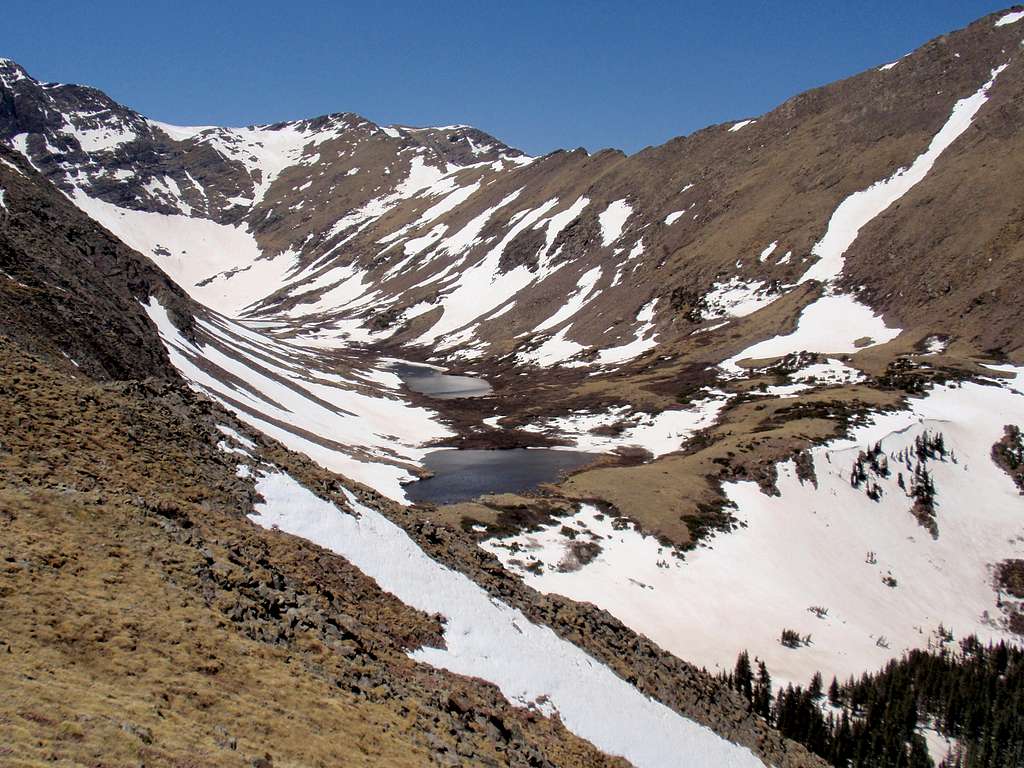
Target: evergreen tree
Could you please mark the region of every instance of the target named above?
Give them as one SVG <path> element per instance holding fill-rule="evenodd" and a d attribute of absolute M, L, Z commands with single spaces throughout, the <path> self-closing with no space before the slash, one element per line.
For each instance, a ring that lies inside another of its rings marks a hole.
<path fill-rule="evenodd" d="M 765 718 L 769 723 L 771 722 L 772 688 L 771 678 L 764 661 L 758 659 L 758 671 L 754 688 L 753 707 L 755 712 Z"/>
<path fill-rule="evenodd" d="M 744 696 L 748 702 L 753 703 L 753 674 L 748 652 L 745 650 L 738 655 L 733 677 L 733 682 L 734 688 Z"/>
<path fill-rule="evenodd" d="M 930 722 L 942 735 L 959 740 L 959 745 L 942 764 L 946 768 L 1021 768 L 1024 764 L 1024 650 L 1002 642 L 986 646 L 971 636 L 955 647 L 946 639 L 936 649 L 911 651 L 874 674 L 866 674 L 841 684 L 834 678 L 828 689 L 828 702 L 840 712 L 825 714 L 821 702 L 821 677 L 816 674 L 807 689 L 791 685 L 779 689 L 771 713 L 777 729 L 840 768 L 924 768 L 932 765 L 925 742 L 918 729 L 923 722 Z M 759 663 L 755 700 L 770 703 L 770 696 L 762 692 L 771 683 L 763 663 Z M 922 450 L 933 450 L 941 455 L 941 445 L 922 439 Z"/>
<path fill-rule="evenodd" d="M 828 694 L 829 702 L 833 708 L 838 708 L 841 706 L 842 702 L 840 695 L 839 685 L 835 676 L 834 675 L 829 687 Z"/>
<path fill-rule="evenodd" d="M 808 691 L 811 698 L 816 701 L 822 698 L 823 692 L 823 681 L 820 672 L 815 672 Z"/>

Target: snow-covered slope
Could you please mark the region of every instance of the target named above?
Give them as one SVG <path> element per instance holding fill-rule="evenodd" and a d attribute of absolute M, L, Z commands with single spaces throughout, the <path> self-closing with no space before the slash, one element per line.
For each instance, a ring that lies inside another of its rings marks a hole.
<path fill-rule="evenodd" d="M 906 650 L 940 642 L 940 627 L 960 638 L 973 633 L 984 639 L 1007 639 L 1007 614 L 1015 603 L 993 585 L 994 563 L 1024 556 L 1024 497 L 1009 476 L 992 461 L 992 447 L 1002 438 L 1005 424 L 1024 424 L 1024 368 L 1010 368 L 1012 379 L 938 386 L 925 397 L 911 400 L 908 409 L 875 416 L 848 438 L 812 449 L 814 479 L 800 478 L 792 461 L 779 466 L 777 497 L 764 494 L 752 481 L 725 486 L 741 527 L 679 557 L 664 545 L 584 503 L 575 514 L 535 531 L 484 544 L 535 588 L 596 604 L 677 655 L 709 667 L 729 670 L 742 649 L 765 660 L 774 678 L 805 684 L 815 671 L 844 678 L 878 667 Z M 934 534 L 914 515 L 916 473 L 926 470 L 934 486 Z M 884 473 L 868 468 L 864 481 L 851 482 L 859 458 L 876 447 Z M 579 542 L 594 542 L 601 548 L 596 558 L 580 566 L 573 552 Z M 945 455 L 919 456 L 920 440 L 942 436 Z M 794 649 L 779 643 L 782 629 L 793 629 L 810 641 Z"/>
<path fill-rule="evenodd" d="M 896 70 L 874 70 L 755 119 L 713 128 L 627 158 L 616 152 L 560 152 L 535 160 L 466 125 L 435 128 L 382 127 L 351 113 L 249 128 L 180 127 L 148 119 L 88 88 L 38 83 L 10 60 L 0 65 L 0 86 L 17 109 L 0 117 L 0 137 L 24 154 L 92 215 L 162 266 L 198 300 L 226 315 L 280 319 L 318 335 L 320 345 L 391 341 L 466 359 L 489 358 L 514 352 L 520 365 L 612 368 L 649 359 L 658 346 L 694 346 L 693 333 L 709 331 L 699 342 L 720 360 L 778 354 L 779 344 L 758 346 L 769 328 L 778 336 L 789 320 L 778 308 L 798 294 L 809 327 L 839 316 L 852 335 L 826 353 L 847 351 L 864 336 L 882 344 L 901 329 L 918 333 L 919 325 L 880 315 L 860 289 L 843 282 L 852 244 L 912 191 L 925 185 L 949 154 L 965 150 L 967 129 L 981 117 L 999 119 L 989 102 L 1010 99 L 1017 81 L 1008 46 L 1018 44 L 1016 25 L 983 21 L 904 58 Z M 825 284 L 822 307 L 809 302 L 806 285 Z M 975 298 L 967 288 L 957 301 L 966 308 Z M 970 335 L 993 334 L 993 326 L 981 324 Z M 928 319 L 949 327 L 948 313 Z"/>
<path fill-rule="evenodd" d="M 445 649 L 417 649 L 413 658 L 454 672 L 495 682 L 509 700 L 559 715 L 565 726 L 609 754 L 622 755 L 639 768 L 685 765 L 710 768 L 763 765 L 750 751 L 729 742 L 646 697 L 576 646 L 557 637 L 551 629 L 531 623 L 522 613 L 498 601 L 464 575 L 445 568 L 424 554 L 403 530 L 347 493 L 351 515 L 312 494 L 284 473 L 271 471 L 258 473 L 257 489 L 264 499 L 253 518 L 259 525 L 291 532 L 343 555 L 408 605 L 445 616 Z"/>
<path fill-rule="evenodd" d="M 412 406 L 395 392 L 402 384 L 397 375 L 383 368 L 363 368 L 347 377 L 333 372 L 318 361 L 317 349 L 272 339 L 255 329 L 216 315 L 208 319 L 196 318 L 198 344 L 185 339 L 157 300 L 151 299 L 145 310 L 158 329 L 174 365 L 190 383 L 234 411 L 249 424 L 292 449 L 308 455 L 323 466 L 372 487 L 399 502 L 407 500 L 400 484 L 416 479 L 410 471 L 424 455 L 424 444 L 451 434 L 428 409 Z"/>

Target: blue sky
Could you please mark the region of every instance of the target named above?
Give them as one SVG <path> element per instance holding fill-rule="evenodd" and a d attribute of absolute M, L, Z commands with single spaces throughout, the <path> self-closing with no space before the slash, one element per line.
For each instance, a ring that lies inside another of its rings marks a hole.
<path fill-rule="evenodd" d="M 91 84 L 150 117 L 180 124 L 244 125 L 351 110 L 382 124 L 438 125 L 468 122 L 536 155 L 560 147 L 616 147 L 631 152 L 713 123 L 760 114 L 792 95 L 898 57 L 932 38 L 1009 4 L 976 0 L 860 0 L 856 2 L 586 2 L 402 2 L 279 2 L 216 0 L 209 2 L 4 0 L 0 55 L 16 59 L 38 79 Z"/>

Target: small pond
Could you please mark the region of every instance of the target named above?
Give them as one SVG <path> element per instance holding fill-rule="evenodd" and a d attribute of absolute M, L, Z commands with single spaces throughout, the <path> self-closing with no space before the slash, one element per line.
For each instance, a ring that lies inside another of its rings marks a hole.
<path fill-rule="evenodd" d="M 557 481 L 564 473 L 581 467 L 597 458 L 598 454 L 576 451 L 518 448 L 499 450 L 440 450 L 429 453 L 423 459 L 424 466 L 435 474 L 431 477 L 406 485 L 404 490 L 411 501 L 447 504 L 470 500 L 484 494 L 529 491 L 544 483 Z"/>
<path fill-rule="evenodd" d="M 411 390 L 438 399 L 449 399 L 486 396 L 492 392 L 492 388 L 488 382 L 481 378 L 446 374 L 431 366 L 402 362 L 391 365 L 394 371 Z"/>

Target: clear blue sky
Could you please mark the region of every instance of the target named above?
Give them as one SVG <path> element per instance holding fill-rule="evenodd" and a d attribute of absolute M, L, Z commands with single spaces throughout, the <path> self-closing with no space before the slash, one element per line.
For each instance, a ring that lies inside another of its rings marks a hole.
<path fill-rule="evenodd" d="M 468 122 L 536 155 L 560 147 L 617 147 L 631 152 L 714 123 L 763 113 L 793 94 L 894 59 L 931 38 L 1006 6 L 1013 0 L 883 0 L 776 2 L 636 1 L 407 2 L 399 0 L 281 2 L 213 0 L 207 2 L 3 0 L 0 55 L 16 59 L 38 79 L 91 84 L 150 117 L 180 124 L 244 125 L 353 110 L 381 124 L 439 125 Z"/>

